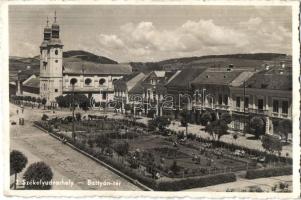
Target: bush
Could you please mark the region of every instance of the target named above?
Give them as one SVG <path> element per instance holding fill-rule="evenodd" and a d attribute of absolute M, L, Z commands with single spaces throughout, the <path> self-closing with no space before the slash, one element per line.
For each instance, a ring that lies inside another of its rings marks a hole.
<path fill-rule="evenodd" d="M 287 175 L 291 175 L 292 173 L 292 166 L 288 166 L 286 167 L 272 168 L 260 169 L 248 170 L 246 173 L 246 178 L 248 179 L 252 179 L 268 177 L 279 176 Z"/>
<path fill-rule="evenodd" d="M 225 183 L 232 182 L 236 181 L 236 177 L 234 173 L 229 173 L 227 174 L 222 174 L 205 176 L 194 178 L 190 178 L 177 180 L 167 181 L 162 181 L 157 184 L 157 186 L 156 190 L 161 191 L 177 191 L 198 187 L 204 187 L 219 184 Z"/>
<path fill-rule="evenodd" d="M 223 113 L 221 116 L 221 120 L 223 120 L 226 124 L 230 124 L 232 121 L 232 116 L 228 113 Z"/>
<path fill-rule="evenodd" d="M 82 119 L 81 113 L 76 113 L 76 117 L 75 115 L 77 121 L 81 121 L 81 117 Z"/>
<path fill-rule="evenodd" d="M 25 184 L 25 189 L 44 190 L 51 189 L 50 181 L 51 181 L 53 177 L 53 173 L 51 169 L 48 165 L 43 162 L 38 162 L 31 164 L 25 172 L 23 177 L 27 184 Z M 33 182 L 37 182 L 37 183 L 41 182 L 43 184 L 30 184 Z"/>
<path fill-rule="evenodd" d="M 258 140 L 260 136 L 261 135 L 265 133 L 265 124 L 264 120 L 260 117 L 256 117 L 258 116 L 254 117 L 253 117 L 250 122 L 250 129 L 251 133 L 253 133 Z"/>
<path fill-rule="evenodd" d="M 210 112 L 207 111 L 201 114 L 201 116 L 200 121 L 201 125 L 206 126 L 208 123 L 209 122 L 213 121 L 212 120 L 212 116 Z"/>
<path fill-rule="evenodd" d="M 43 115 L 41 119 L 43 121 L 47 121 L 45 120 L 49 119 L 48 115 L 44 114 Z"/>
<path fill-rule="evenodd" d="M 25 167 L 28 161 L 26 156 L 21 152 L 16 150 L 12 150 L 10 154 L 10 172 L 11 174 L 15 174 L 14 181 L 14 189 L 16 189 L 16 186 L 17 174 L 21 172 Z"/>

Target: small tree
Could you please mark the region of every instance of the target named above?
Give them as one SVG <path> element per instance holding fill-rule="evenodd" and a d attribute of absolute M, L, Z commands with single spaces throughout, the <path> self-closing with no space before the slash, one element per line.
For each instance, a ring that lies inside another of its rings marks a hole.
<path fill-rule="evenodd" d="M 48 115 L 44 114 L 43 115 L 41 119 L 43 121 L 47 121 L 45 120 L 49 119 Z"/>
<path fill-rule="evenodd" d="M 259 117 L 253 117 L 250 122 L 250 128 L 251 132 L 255 135 L 256 139 L 259 139 L 260 135 L 264 134 L 265 124 L 263 119 Z"/>
<path fill-rule="evenodd" d="M 22 153 L 20 151 L 14 150 L 10 152 L 10 172 L 15 175 L 14 179 L 15 179 L 14 185 L 14 189 L 16 189 L 17 175 L 19 173 L 24 169 L 28 161 L 26 156 Z"/>
<path fill-rule="evenodd" d="M 25 185 L 25 189 L 42 190 L 46 190 L 51 189 L 51 185 L 49 184 L 53 177 L 53 173 L 51 169 L 48 165 L 43 162 L 37 162 L 32 164 L 31 164 L 25 172 L 23 177 L 26 182 L 27 183 L 35 182 L 39 183 L 43 183 L 41 184 L 28 184 Z"/>
<path fill-rule="evenodd" d="M 39 105 L 41 102 L 41 98 L 38 97 L 36 100 L 36 101 Z"/>
<path fill-rule="evenodd" d="M 275 154 L 273 153 L 277 152 L 279 156 L 282 150 L 282 145 L 281 141 L 277 138 L 271 135 L 264 135 L 261 140 L 263 148 L 268 152 L 272 154 Z"/>
<path fill-rule="evenodd" d="M 151 130 L 155 130 L 157 127 L 160 131 L 164 131 L 169 124 L 170 126 L 170 121 L 167 117 L 163 116 L 158 116 L 160 117 L 157 117 L 154 119 L 148 121 L 148 125 Z"/>
<path fill-rule="evenodd" d="M 45 106 L 47 102 L 46 98 L 43 98 L 41 101 L 41 102 L 44 107 L 45 110 Z"/>
<path fill-rule="evenodd" d="M 223 120 L 226 124 L 230 124 L 232 121 L 232 116 L 228 113 L 223 113 L 221 116 L 221 120 Z"/>
<path fill-rule="evenodd" d="M 233 136 L 233 139 L 236 141 L 238 138 L 238 134 L 236 132 Z"/>
<path fill-rule="evenodd" d="M 124 107 L 126 113 L 131 110 L 131 105 L 129 104 L 125 104 Z"/>
<path fill-rule="evenodd" d="M 32 97 L 31 99 L 33 103 L 35 103 L 37 99 L 35 98 L 37 97 Z"/>
<path fill-rule="evenodd" d="M 81 121 L 81 113 L 76 113 L 76 119 L 77 121 Z"/>
<path fill-rule="evenodd" d="M 176 176 L 180 170 L 180 167 L 178 165 L 176 160 L 174 160 L 172 166 L 171 164 L 170 169 Z"/>
<path fill-rule="evenodd" d="M 288 139 L 288 134 L 292 132 L 292 122 L 290 120 L 286 119 L 282 120 L 281 120 L 279 124 L 279 128 L 280 132 L 285 136 L 286 143 Z"/>
<path fill-rule="evenodd" d="M 110 138 L 109 139 L 108 135 L 102 134 L 98 136 L 97 136 L 95 140 L 96 146 L 102 148 L 102 152 L 104 149 L 105 148 L 107 148 L 111 146 L 112 142 Z"/>
<path fill-rule="evenodd" d="M 216 120 L 210 123 L 206 126 L 205 131 L 209 133 L 214 141 L 219 141 L 222 136 L 228 134 L 228 126 L 224 120 Z"/>
<path fill-rule="evenodd" d="M 200 121 L 201 125 L 205 126 L 210 122 L 212 121 L 212 116 L 210 112 L 206 111 L 205 112 L 201 114 Z"/>
<path fill-rule="evenodd" d="M 123 143 L 118 143 L 113 146 L 115 147 L 113 147 L 115 151 L 119 156 L 123 156 L 127 154 L 128 154 L 129 150 L 129 146 L 128 142 L 121 142 Z"/>

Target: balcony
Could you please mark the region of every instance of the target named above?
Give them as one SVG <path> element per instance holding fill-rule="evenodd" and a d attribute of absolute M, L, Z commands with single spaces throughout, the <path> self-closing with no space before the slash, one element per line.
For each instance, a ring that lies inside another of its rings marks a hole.
<path fill-rule="evenodd" d="M 258 109 L 250 108 L 246 108 L 245 111 L 250 113 L 262 115 L 269 115 L 269 111 L 268 110 Z"/>
<path fill-rule="evenodd" d="M 215 105 L 215 109 L 222 110 L 230 111 L 228 110 L 230 110 L 230 106 L 228 105 Z"/>
<path fill-rule="evenodd" d="M 291 119 L 291 116 L 290 116 L 286 113 L 272 112 L 271 115 L 271 117 L 279 118 L 284 119 Z"/>

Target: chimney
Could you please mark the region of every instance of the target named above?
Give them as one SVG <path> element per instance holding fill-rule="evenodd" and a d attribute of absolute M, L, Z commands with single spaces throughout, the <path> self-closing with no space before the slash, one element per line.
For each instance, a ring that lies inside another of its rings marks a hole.
<path fill-rule="evenodd" d="M 269 64 L 268 66 L 267 64 L 265 67 L 266 70 L 269 70 L 270 68 Z"/>

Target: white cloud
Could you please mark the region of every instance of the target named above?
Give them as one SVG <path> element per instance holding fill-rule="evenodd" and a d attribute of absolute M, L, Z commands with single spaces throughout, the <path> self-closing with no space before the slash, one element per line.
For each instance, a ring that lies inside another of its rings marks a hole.
<path fill-rule="evenodd" d="M 197 55 L 220 54 L 241 53 L 254 52 L 254 50 L 261 52 L 274 52 L 275 49 L 284 51 L 283 53 L 287 52 L 289 45 L 284 43 L 290 40 L 291 32 L 282 26 L 278 25 L 273 21 L 265 23 L 259 16 L 240 23 L 234 29 L 234 26 L 223 26 L 215 24 L 212 20 L 187 21 L 177 28 L 170 30 L 160 30 L 151 22 L 141 22 L 137 24 L 129 23 L 122 25 L 118 34 L 100 34 L 98 37 L 99 46 L 106 51 L 113 55 L 122 55 L 120 59 L 131 60 L 147 60 L 171 58 L 177 55 Z"/>

